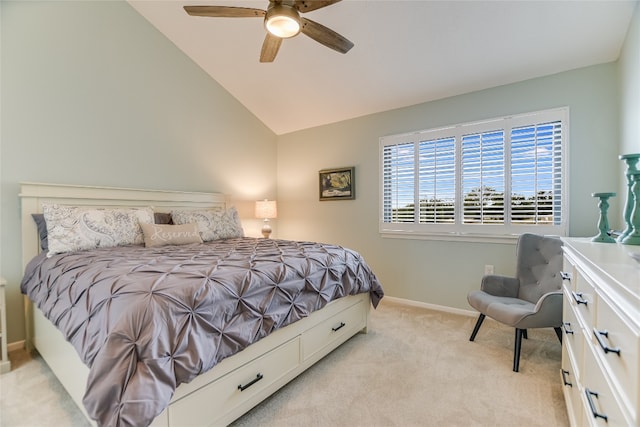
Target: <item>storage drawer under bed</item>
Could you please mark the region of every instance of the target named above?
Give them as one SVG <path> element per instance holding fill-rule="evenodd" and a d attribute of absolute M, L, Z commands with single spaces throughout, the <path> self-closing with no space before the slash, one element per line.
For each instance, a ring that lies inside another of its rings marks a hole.
<path fill-rule="evenodd" d="M 366 313 L 363 301 L 357 303 L 315 326 L 302 334 L 302 356 L 305 361 L 319 352 L 332 344 L 338 344 L 350 337 L 366 326 Z"/>
<path fill-rule="evenodd" d="M 300 339 L 296 337 L 249 363 L 235 370 L 188 396 L 173 403 L 168 410 L 168 417 L 170 426 L 200 426 L 217 425 L 220 418 L 232 409 L 253 399 L 262 400 L 261 393 L 299 366 Z"/>

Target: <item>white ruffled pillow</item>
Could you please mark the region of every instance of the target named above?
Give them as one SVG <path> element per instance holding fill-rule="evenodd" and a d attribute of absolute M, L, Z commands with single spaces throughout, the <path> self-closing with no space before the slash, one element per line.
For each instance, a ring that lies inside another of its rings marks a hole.
<path fill-rule="evenodd" d="M 226 210 L 173 210 L 171 213 L 174 224 L 182 224 L 197 223 L 203 241 L 208 241 L 231 238 L 244 237 L 244 232 L 236 209 L 233 207 Z"/>
<path fill-rule="evenodd" d="M 145 241 L 140 223 L 154 223 L 154 214 L 152 208 L 92 208 L 51 204 L 45 204 L 42 208 L 47 228 L 49 248 L 48 255 L 96 248 L 140 244 Z"/>

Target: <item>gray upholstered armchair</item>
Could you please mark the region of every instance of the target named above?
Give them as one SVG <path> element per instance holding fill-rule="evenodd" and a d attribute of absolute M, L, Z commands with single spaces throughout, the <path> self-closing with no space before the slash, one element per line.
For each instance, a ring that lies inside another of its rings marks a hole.
<path fill-rule="evenodd" d="M 473 342 L 486 315 L 515 329 L 515 341 L 513 371 L 518 372 L 522 337 L 527 338 L 526 330 L 530 328 L 538 328 L 553 327 L 559 340 L 561 340 L 562 310 L 561 271 L 563 263 L 562 258 L 562 241 L 557 238 L 525 233 L 519 237 L 516 250 L 517 264 L 515 278 L 495 275 L 487 275 L 482 278 L 481 289 L 468 293 L 468 303 L 480 313 L 479 317 L 469 340 Z"/>

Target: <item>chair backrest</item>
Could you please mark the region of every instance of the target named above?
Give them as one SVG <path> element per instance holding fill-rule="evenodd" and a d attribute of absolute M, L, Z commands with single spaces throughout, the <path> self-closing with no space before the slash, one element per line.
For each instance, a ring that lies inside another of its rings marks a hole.
<path fill-rule="evenodd" d="M 563 263 L 562 241 L 556 237 L 549 237 L 527 233 L 520 235 L 517 246 L 517 258 L 516 275 L 520 282 L 518 298 L 528 301 L 534 304 L 546 293 L 560 289 L 562 284 L 561 272 Z"/>

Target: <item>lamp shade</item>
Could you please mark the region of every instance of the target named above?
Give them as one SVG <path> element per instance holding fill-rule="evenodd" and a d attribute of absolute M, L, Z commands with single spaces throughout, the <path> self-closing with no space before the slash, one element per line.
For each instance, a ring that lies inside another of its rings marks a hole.
<path fill-rule="evenodd" d="M 277 218 L 277 206 L 276 201 L 271 201 L 266 199 L 262 201 L 256 201 L 255 210 L 255 217 L 264 219 Z"/>

